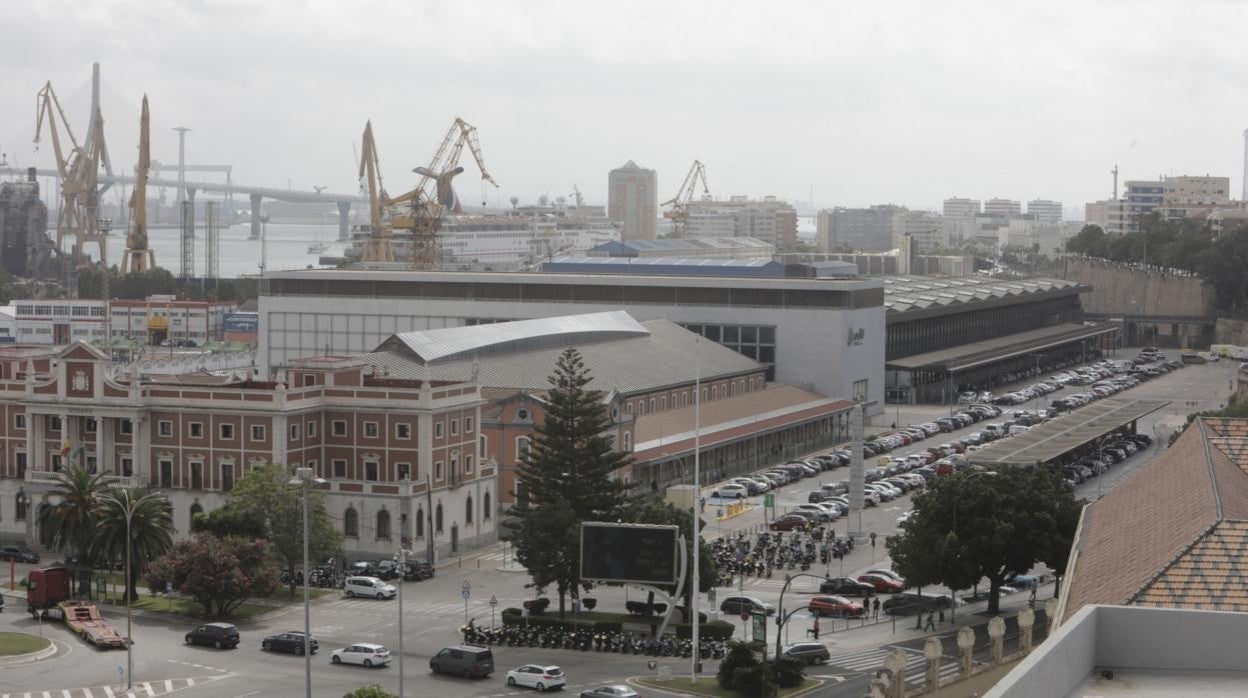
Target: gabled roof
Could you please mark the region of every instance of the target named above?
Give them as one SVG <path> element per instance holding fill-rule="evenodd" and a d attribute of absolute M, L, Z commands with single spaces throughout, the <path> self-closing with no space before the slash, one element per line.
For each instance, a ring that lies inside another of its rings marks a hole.
<path fill-rule="evenodd" d="M 986 303 L 994 300 L 1054 293 L 1080 287 L 1076 281 L 1039 277 L 1019 280 L 1008 280 L 974 276 L 968 277 L 944 278 L 909 276 L 883 277 L 886 313 L 892 314 L 938 307 Z"/>
<path fill-rule="evenodd" d="M 1069 564 L 1062 617 L 1067 619 L 1086 604 L 1143 605 L 1248 612 L 1248 419 L 1203 417 L 1196 420 L 1173 445 L 1112 492 L 1086 507 Z"/>

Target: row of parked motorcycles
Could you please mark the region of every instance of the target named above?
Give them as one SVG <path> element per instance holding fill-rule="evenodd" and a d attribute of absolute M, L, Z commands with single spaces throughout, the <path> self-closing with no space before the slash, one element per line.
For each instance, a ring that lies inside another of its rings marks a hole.
<path fill-rule="evenodd" d="M 344 583 L 344 577 L 338 575 L 331 571 L 319 568 L 313 570 L 309 576 L 309 585 L 313 587 L 341 589 Z M 283 586 L 295 585 L 302 586 L 304 582 L 304 574 L 302 570 L 296 570 L 292 572 L 283 571 L 280 578 Z"/>
<path fill-rule="evenodd" d="M 851 538 L 839 538 L 819 525 L 806 533 L 762 532 L 752 536 L 743 533 L 710 541 L 707 545 L 716 560 L 719 573 L 718 586 L 730 586 L 737 576 L 771 577 L 773 570 L 795 570 L 808 571 L 817 559 L 820 564 L 826 564 L 832 559 L 840 559 L 852 552 L 854 544 Z"/>
<path fill-rule="evenodd" d="M 467 626 L 461 627 L 465 644 L 480 646 L 504 646 L 557 648 L 581 651 L 590 651 L 640 655 L 691 658 L 693 651 L 692 640 L 667 637 L 656 639 L 643 635 L 620 632 L 594 632 L 586 629 L 564 630 L 544 627 L 508 624 L 495 629 Z M 723 641 L 701 640 L 699 644 L 701 659 L 722 659 L 727 651 Z"/>

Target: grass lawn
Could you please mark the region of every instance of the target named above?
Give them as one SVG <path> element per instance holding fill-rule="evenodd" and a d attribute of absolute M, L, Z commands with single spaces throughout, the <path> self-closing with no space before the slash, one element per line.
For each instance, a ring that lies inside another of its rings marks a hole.
<path fill-rule="evenodd" d="M 162 597 L 143 596 L 132 603 L 132 608 L 167 613 L 172 613 L 197 617 L 204 617 L 202 606 L 191 599 Z M 229 615 L 221 620 L 246 620 L 267 612 L 273 611 L 276 607 L 269 605 L 262 605 L 244 602 Z M 124 608 L 124 604 L 118 604 L 119 608 Z"/>
<path fill-rule="evenodd" d="M 26 654 L 42 650 L 50 644 L 49 640 L 37 636 L 24 633 L 0 632 L 0 656 L 9 656 Z"/>
<path fill-rule="evenodd" d="M 720 688 L 714 676 L 704 676 L 699 678 L 696 684 L 691 684 L 689 677 L 674 677 L 667 681 L 660 681 L 654 677 L 636 677 L 632 680 L 639 684 L 649 687 L 666 691 L 718 698 L 747 698 L 738 692 Z M 777 694 L 778 698 L 795 695 L 814 688 L 822 683 L 816 679 L 806 678 L 801 686 L 792 688 L 780 689 Z"/>

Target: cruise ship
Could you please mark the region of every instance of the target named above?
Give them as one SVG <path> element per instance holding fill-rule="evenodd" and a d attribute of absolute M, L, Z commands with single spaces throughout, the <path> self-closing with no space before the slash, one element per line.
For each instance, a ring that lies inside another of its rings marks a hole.
<path fill-rule="evenodd" d="M 450 269 L 511 270 L 529 268 L 560 254 L 584 252 L 600 244 L 620 240 L 619 231 L 604 215 L 603 206 L 569 206 L 540 202 L 536 205 L 520 206 L 504 212 L 445 215 L 440 230 L 442 258 L 441 267 Z M 369 232 L 369 225 L 354 228 L 351 244 L 344 252 L 347 263 L 359 263 Z M 410 259 L 410 233 L 396 229 L 392 237 L 395 259 Z"/>

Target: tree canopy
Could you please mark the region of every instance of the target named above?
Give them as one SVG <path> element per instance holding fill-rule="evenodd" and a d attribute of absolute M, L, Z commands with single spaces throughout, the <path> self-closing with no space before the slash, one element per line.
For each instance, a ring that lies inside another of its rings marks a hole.
<path fill-rule="evenodd" d="M 914 585 L 941 583 L 953 589 L 966 589 L 985 577 L 989 582 L 989 613 L 998 613 L 1000 588 L 1008 576 L 1026 573 L 1038 563 L 1045 563 L 1059 576 L 1063 573 L 1082 505 L 1067 482 L 1053 471 L 1042 467 L 1008 467 L 994 473 L 966 472 L 934 480 L 928 490 L 914 496 L 914 515 L 901 525 L 901 532 L 885 541 L 896 571 Z"/>
<path fill-rule="evenodd" d="M 635 523 L 678 526 L 685 541 L 687 560 L 692 564 L 693 529 L 691 511 L 678 508 L 662 498 L 655 496 L 641 501 L 628 512 L 628 521 Z M 714 556 L 704 543 L 699 547 L 699 592 L 706 593 L 715 587 L 715 581 L 718 577 L 718 566 Z M 686 573 L 685 583 L 677 595 L 683 599 L 683 608 L 687 614 L 691 607 L 692 567 Z M 699 517 L 699 532 L 708 524 Z M 667 588 L 668 593 L 676 592 L 675 588 Z M 685 617 L 684 622 L 692 622 L 691 618 Z"/>
<path fill-rule="evenodd" d="M 601 392 L 587 389 L 591 377 L 578 351 L 569 348 L 559 358 L 549 382 L 543 421 L 536 427 L 529 452 L 517 468 L 518 485 L 528 497 L 511 510 L 518 520 L 507 524 L 513 533 L 517 560 L 529 570 L 533 585 L 540 590 L 554 584 L 560 599 L 560 616 L 564 615 L 566 596 L 581 589 L 579 557 L 579 527 L 583 521 L 614 521 L 622 518 L 629 504 L 627 486 L 612 476 L 629 461 L 626 453 L 617 450 L 610 433 L 612 426 Z"/>
<path fill-rule="evenodd" d="M 157 559 L 171 548 L 173 528 L 171 503 L 157 491 L 146 487 L 124 489 L 120 488 L 111 489 L 100 496 L 92 545 L 105 560 L 126 562 L 127 542 L 129 538 L 129 572 L 125 592 L 128 599 L 138 599 L 137 582 L 140 570 L 147 564 Z"/>
<path fill-rule="evenodd" d="M 180 541 L 148 567 L 146 578 L 151 589 L 162 593 L 170 583 L 175 591 L 192 598 L 203 607 L 207 616 L 226 616 L 250 597 L 269 597 L 280 585 L 280 577 L 272 549 L 266 540 L 249 540 L 238 537 L 221 538 L 200 533 L 189 540 Z"/>

